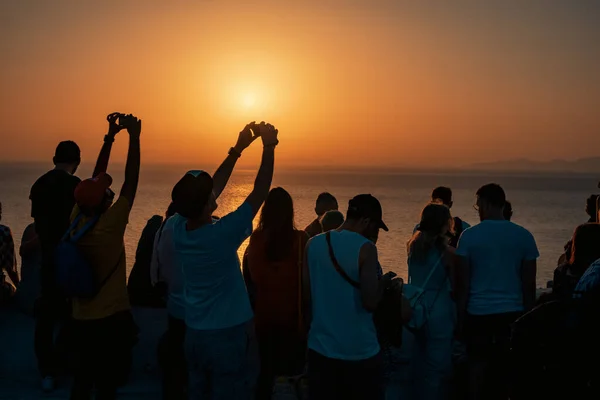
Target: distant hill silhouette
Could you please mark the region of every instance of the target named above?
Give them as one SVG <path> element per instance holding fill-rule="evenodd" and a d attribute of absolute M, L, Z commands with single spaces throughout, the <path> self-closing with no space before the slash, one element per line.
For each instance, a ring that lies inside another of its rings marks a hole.
<path fill-rule="evenodd" d="M 469 169 L 505 171 L 528 171 L 551 172 L 564 172 L 587 173 L 600 173 L 600 157 L 592 157 L 573 160 L 563 160 L 559 159 L 543 162 L 524 159 L 516 159 L 501 161 L 481 163 L 471 164 L 465 167 Z"/>

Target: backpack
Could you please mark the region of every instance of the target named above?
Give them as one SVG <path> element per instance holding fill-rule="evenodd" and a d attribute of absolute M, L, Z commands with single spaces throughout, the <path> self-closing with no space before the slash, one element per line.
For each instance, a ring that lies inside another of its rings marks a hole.
<path fill-rule="evenodd" d="M 373 320 L 376 328 L 379 341 L 383 344 L 388 344 L 394 347 L 401 347 L 403 336 L 403 329 L 405 321 L 410 316 L 410 311 L 405 310 L 409 301 L 403 296 L 403 285 L 398 286 L 392 285 L 385 288 L 382 298 L 377 308 L 373 314 Z M 359 282 L 353 281 L 340 266 L 335 256 L 331 242 L 331 232 L 326 232 L 326 239 L 332 264 L 341 277 L 352 286 L 359 290 L 360 286 Z"/>
<path fill-rule="evenodd" d="M 454 227 L 455 231 L 454 234 L 450 240 L 449 243 L 450 246 L 456 248 L 458 247 L 458 242 L 463 231 L 463 224 L 462 220 L 458 217 L 454 217 Z"/>
<path fill-rule="evenodd" d="M 84 215 L 80 213 L 75 219 L 57 246 L 54 254 L 55 272 L 55 280 L 58 287 L 66 297 L 91 298 L 95 296 L 117 268 L 121 260 L 122 256 L 107 277 L 99 284 L 96 281 L 94 270 L 87 259 L 77 245 L 77 242 L 95 226 L 99 219 L 97 215 L 89 221 L 77 232 L 73 235 L 71 235 Z"/>

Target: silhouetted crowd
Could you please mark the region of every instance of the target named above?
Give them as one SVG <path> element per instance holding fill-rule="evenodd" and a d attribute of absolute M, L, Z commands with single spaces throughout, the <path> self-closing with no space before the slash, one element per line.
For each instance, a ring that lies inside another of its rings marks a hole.
<path fill-rule="evenodd" d="M 109 125 L 92 177 L 81 181 L 75 174 L 81 161 L 80 148 L 72 141 L 61 142 L 56 149 L 53 169 L 35 181 L 30 192 L 32 224 L 25 230 L 20 248 L 21 276 L 17 273 L 17 256 L 10 229 L 0 224 L 0 303 L 14 305 L 35 317 L 35 348 L 43 392 L 53 392 L 57 378 L 72 375 L 71 399 L 115 399 L 128 380 L 139 330 L 131 307 L 164 309 L 169 321 L 155 351 L 163 374 L 164 399 L 456 399 L 599 398 L 600 366 L 600 235 L 598 196 L 592 195 L 585 204 L 589 221 L 577 227 L 558 264 L 551 287 L 540 294 L 535 282 L 539 253 L 534 237 L 527 229 L 512 222 L 513 208 L 501 186 L 490 182 L 475 193 L 479 223 L 471 225 L 451 213 L 453 204 L 451 188 L 435 187 L 407 245 L 408 281 L 382 269 L 377 248 L 379 233 L 388 231 L 380 201 L 371 194 L 358 194 L 350 200 L 344 215 L 332 193 L 321 193 L 315 203 L 316 218 L 304 230 L 296 229 L 293 197 L 283 188 L 271 188 L 279 130 L 265 122 L 247 124 L 214 174 L 199 170 L 187 171 L 174 186 L 165 216 L 152 216 L 141 234 L 134 265 L 127 280 L 124 237 L 139 182 L 141 119 L 115 112 L 107 117 Z M 215 216 L 219 201 L 240 156 L 259 139 L 264 149 L 252 191 L 236 210 L 220 218 Z M 128 132 L 129 140 L 124 182 L 117 195 L 107 172 L 113 142 L 122 129 Z M 241 263 L 237 251 L 249 237 L 249 243 Z M 253 220 L 259 214 L 258 227 L 253 230 Z"/>

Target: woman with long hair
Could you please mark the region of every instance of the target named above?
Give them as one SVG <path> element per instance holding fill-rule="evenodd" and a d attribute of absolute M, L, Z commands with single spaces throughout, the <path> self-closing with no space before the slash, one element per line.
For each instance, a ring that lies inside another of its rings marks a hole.
<path fill-rule="evenodd" d="M 257 390 L 257 399 L 270 399 L 274 378 L 278 376 L 287 376 L 299 374 L 303 371 L 306 346 L 306 332 L 301 310 L 301 269 L 304 252 L 308 237 L 305 232 L 297 230 L 295 226 L 293 201 L 289 193 L 282 188 L 273 188 L 269 194 L 262 210 L 258 227 L 251 237 L 244 259 L 244 273 L 255 315 L 256 332 L 260 351 L 261 369 Z"/>
<path fill-rule="evenodd" d="M 569 298 L 573 293 L 575 287 L 581 277 L 592 263 L 600 258 L 600 224 L 596 223 L 587 223 L 576 227 L 571 243 L 572 243 L 570 259 L 555 269 L 552 294 L 551 298 L 556 299 Z"/>
<path fill-rule="evenodd" d="M 411 364 L 413 368 L 413 389 L 415 398 L 428 400 L 443 398 L 448 391 L 446 385 L 452 371 L 452 354 L 455 323 L 455 307 L 451 294 L 451 271 L 453 255 L 453 248 L 449 246 L 449 235 L 453 229 L 453 220 L 449 208 L 445 205 L 433 203 L 427 205 L 422 212 L 419 227 L 407 244 L 409 283 L 423 289 L 422 301 L 427 306 L 428 312 L 427 324 L 415 333 L 414 351 Z"/>

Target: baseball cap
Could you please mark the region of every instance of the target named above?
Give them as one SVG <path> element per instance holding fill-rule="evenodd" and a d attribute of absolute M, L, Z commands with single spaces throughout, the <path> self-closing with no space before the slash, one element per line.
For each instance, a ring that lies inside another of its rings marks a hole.
<path fill-rule="evenodd" d="M 74 193 L 75 201 L 80 208 L 92 209 L 101 205 L 105 198 L 107 190 L 109 189 L 112 183 L 112 177 L 105 173 L 99 173 L 96 177 L 83 180 L 77 186 Z"/>
<path fill-rule="evenodd" d="M 354 217 L 370 218 L 372 220 L 378 223 L 380 228 L 387 232 L 389 230 L 387 226 L 383 221 L 382 216 L 382 208 L 380 202 L 375 197 L 370 194 L 360 194 L 351 199 L 349 203 L 348 214 Z"/>
<path fill-rule="evenodd" d="M 194 218 L 199 216 L 208 201 L 213 189 L 213 179 L 208 173 L 202 170 L 193 170 L 186 173 L 177 183 L 173 188 L 171 196 L 174 207 L 177 213 L 186 218 Z"/>

